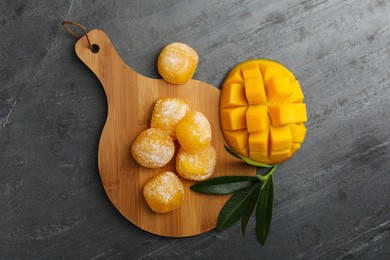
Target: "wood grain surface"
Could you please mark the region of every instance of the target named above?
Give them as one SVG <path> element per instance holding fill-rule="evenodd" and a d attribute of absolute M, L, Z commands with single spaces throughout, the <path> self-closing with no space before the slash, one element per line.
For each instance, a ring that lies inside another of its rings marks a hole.
<path fill-rule="evenodd" d="M 210 123 L 212 131 L 212 144 L 217 153 L 217 163 L 215 171 L 212 177 L 227 175 L 255 175 L 256 168 L 243 163 L 226 152 L 223 147 L 224 141 L 219 124 L 218 106 L 220 90 L 210 85 L 197 80 L 192 80 L 182 85 L 175 85 L 167 83 L 160 79 L 153 79 L 142 76 L 127 66 L 116 51 L 106 33 L 100 30 L 96 29 L 88 33 L 91 42 L 99 47 L 99 51 L 95 53 L 89 50 L 86 35 L 76 43 L 75 49 L 78 56 L 95 74 L 99 79 L 106 93 L 108 105 L 108 116 L 100 140 L 98 158 L 99 169 L 104 188 L 111 201 L 123 216 L 139 227 L 154 234 L 165 236 L 179 237 L 196 235 L 210 230 L 215 227 L 219 212 L 229 196 L 218 196 L 199 194 L 188 189 L 196 182 L 181 179 L 185 188 L 185 200 L 182 206 L 178 209 L 165 214 L 157 214 L 150 210 L 142 195 L 142 189 L 146 181 L 156 174 L 163 171 L 168 170 L 175 172 L 175 157 L 164 167 L 156 169 L 150 169 L 140 166 L 133 158 L 130 153 L 132 143 L 139 133 L 149 127 L 152 110 L 155 103 L 161 97 L 176 97 L 182 99 L 190 105 L 191 109 L 199 111 L 206 115 Z"/>

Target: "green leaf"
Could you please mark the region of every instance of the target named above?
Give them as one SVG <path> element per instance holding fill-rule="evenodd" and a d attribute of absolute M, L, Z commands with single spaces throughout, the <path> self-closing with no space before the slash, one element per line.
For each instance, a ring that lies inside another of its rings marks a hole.
<path fill-rule="evenodd" d="M 229 194 L 238 191 L 242 190 L 251 186 L 255 183 L 260 181 L 259 177 L 253 176 L 220 176 L 222 177 L 217 177 L 203 181 L 199 182 L 196 184 L 190 187 L 191 190 L 202 193 L 215 194 Z"/>
<path fill-rule="evenodd" d="M 258 240 L 262 246 L 264 245 L 267 239 L 269 233 L 272 217 L 274 194 L 273 178 L 270 174 L 268 179 L 263 185 L 260 193 L 258 202 L 256 210 L 256 230 Z"/>
<path fill-rule="evenodd" d="M 242 161 L 243 160 L 247 163 L 254 166 L 261 167 L 270 168 L 274 165 L 270 165 L 257 162 L 245 157 L 242 157 Z"/>
<path fill-rule="evenodd" d="M 241 219 L 245 212 L 247 211 L 251 201 L 253 200 L 253 194 L 257 189 L 260 184 L 258 184 L 236 193 L 226 202 L 224 206 L 220 212 L 217 222 L 217 230 L 222 230 L 226 228 L 231 226 Z"/>
<path fill-rule="evenodd" d="M 251 196 L 253 195 L 253 197 L 251 197 L 249 203 L 248 201 L 248 206 L 245 211 L 241 220 L 241 227 L 242 233 L 245 237 L 246 235 L 246 231 L 247 225 L 251 216 L 252 216 L 254 210 L 257 204 L 258 198 L 259 198 L 259 194 L 261 190 L 262 185 L 257 185 L 257 189 L 256 190 Z"/>
<path fill-rule="evenodd" d="M 257 162 L 250 159 L 242 156 L 238 154 L 228 146 L 226 145 L 224 145 L 226 151 L 227 151 L 232 155 L 237 158 L 244 160 L 247 163 L 254 166 L 261 167 L 270 168 L 274 166 Z"/>

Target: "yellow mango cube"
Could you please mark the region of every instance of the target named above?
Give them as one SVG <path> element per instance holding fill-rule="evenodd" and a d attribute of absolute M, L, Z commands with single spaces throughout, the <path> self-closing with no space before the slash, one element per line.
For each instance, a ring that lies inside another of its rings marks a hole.
<path fill-rule="evenodd" d="M 249 79 L 245 79 L 245 85 L 246 97 L 248 101 L 248 103 L 252 105 L 255 104 L 259 104 L 263 103 L 267 101 L 266 96 L 265 89 L 264 89 L 262 81 L 259 80 L 255 78 L 247 78 Z"/>
<path fill-rule="evenodd" d="M 292 87 L 290 82 L 288 78 L 284 77 L 272 77 L 267 81 L 266 82 L 266 86 L 267 92 L 269 99 L 270 102 L 283 102 L 289 99 L 292 94 Z"/>
<path fill-rule="evenodd" d="M 221 110 L 220 113 L 220 119 L 221 127 L 225 130 L 237 130 L 246 128 L 246 117 L 247 107 L 235 107 L 233 108 L 226 108 Z"/>
<path fill-rule="evenodd" d="M 286 124 L 306 122 L 307 120 L 306 109 L 306 105 L 303 103 L 288 103 L 284 104 L 273 104 L 269 106 L 269 113 L 272 123 L 272 125 L 277 126 L 286 125 Z"/>
<path fill-rule="evenodd" d="M 271 152 L 284 150 L 292 148 L 291 147 L 292 141 L 291 131 L 289 126 L 281 126 L 279 127 L 270 127 L 270 138 L 269 136 L 270 142 L 270 148 Z"/>
<path fill-rule="evenodd" d="M 242 74 L 244 78 L 244 80 L 248 78 L 257 78 L 262 80 L 262 76 L 258 66 L 255 63 L 254 66 L 248 66 L 247 68 L 243 68 L 242 70 Z"/>
<path fill-rule="evenodd" d="M 302 103 L 304 99 L 304 97 L 298 81 L 296 80 L 292 81 L 291 80 L 292 94 L 289 99 L 290 102 L 295 103 Z"/>
<path fill-rule="evenodd" d="M 291 127 L 292 141 L 296 143 L 303 143 L 304 139 L 305 139 L 306 129 L 302 122 L 297 124 L 292 124 L 290 125 Z"/>
<path fill-rule="evenodd" d="M 258 152 L 250 150 L 249 155 L 249 156 L 252 160 L 259 161 L 265 163 L 272 163 L 269 161 L 268 154 L 267 152 Z"/>
<path fill-rule="evenodd" d="M 242 71 L 244 78 L 245 89 L 246 97 L 248 101 L 248 103 L 252 105 L 255 104 L 259 104 L 263 103 L 267 101 L 267 98 L 262 77 L 262 76 L 258 67 L 255 68 L 247 69 L 246 69 Z"/>
<path fill-rule="evenodd" d="M 240 149 L 247 148 L 248 146 L 248 132 L 245 130 L 238 130 L 234 131 L 224 131 L 224 136 L 227 141 L 232 148 Z"/>
<path fill-rule="evenodd" d="M 269 131 L 263 131 L 265 132 L 249 133 L 249 138 L 248 143 L 249 141 L 249 147 L 250 151 L 260 152 L 267 153 L 268 149 L 269 141 L 268 143 L 269 135 Z"/>
<path fill-rule="evenodd" d="M 238 154 L 242 156 L 247 157 L 249 156 L 248 149 L 249 148 L 241 148 L 243 149 L 238 148 L 234 148 L 234 151 L 238 153 Z"/>
<path fill-rule="evenodd" d="M 264 82 L 266 82 L 270 80 L 271 78 L 276 77 L 285 77 L 285 73 L 281 68 L 273 67 L 267 67 L 264 71 L 263 76 Z"/>
<path fill-rule="evenodd" d="M 224 87 L 224 91 L 222 93 L 221 91 L 220 99 L 220 103 L 225 107 L 248 106 L 248 103 L 246 99 L 245 88 L 246 87 L 242 84 L 235 83 L 231 84 Z"/>
<path fill-rule="evenodd" d="M 265 105 L 255 105 L 257 106 L 252 106 L 248 107 L 248 109 L 246 113 L 247 131 L 251 133 L 252 132 L 259 132 L 267 130 L 269 125 L 270 120 L 268 114 L 268 107 Z"/>
<path fill-rule="evenodd" d="M 287 160 L 290 156 L 291 158 L 291 149 L 283 149 L 285 150 L 277 151 L 271 151 L 270 157 L 272 160 L 283 161 Z"/>
<path fill-rule="evenodd" d="M 241 70 L 241 68 L 238 68 L 231 70 L 226 77 L 224 81 L 224 84 L 241 83 L 243 82 L 243 76 Z"/>

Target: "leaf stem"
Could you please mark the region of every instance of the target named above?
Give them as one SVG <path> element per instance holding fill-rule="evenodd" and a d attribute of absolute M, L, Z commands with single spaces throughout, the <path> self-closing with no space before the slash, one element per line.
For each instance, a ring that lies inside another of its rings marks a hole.
<path fill-rule="evenodd" d="M 273 175 L 273 174 L 276 170 L 279 164 L 275 164 L 272 168 L 266 175 L 266 176 L 270 176 Z"/>
<path fill-rule="evenodd" d="M 260 179 L 261 182 L 266 183 L 269 178 L 269 177 L 273 175 L 277 168 L 279 164 L 274 164 L 276 165 L 273 165 L 270 171 L 269 171 L 264 175 L 259 174 L 255 175 Z"/>

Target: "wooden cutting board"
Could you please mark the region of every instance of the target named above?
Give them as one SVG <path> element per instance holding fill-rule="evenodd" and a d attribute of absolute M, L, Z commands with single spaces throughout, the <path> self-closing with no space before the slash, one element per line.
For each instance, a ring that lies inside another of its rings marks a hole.
<path fill-rule="evenodd" d="M 161 236 L 178 237 L 193 236 L 213 229 L 216 225 L 218 214 L 229 196 L 206 195 L 193 192 L 188 188 L 196 182 L 182 180 L 185 187 L 185 202 L 180 208 L 172 212 L 164 214 L 157 214 L 151 211 L 143 198 L 142 191 L 145 182 L 157 173 L 166 170 L 175 171 L 174 159 L 161 169 L 149 169 L 141 167 L 132 157 L 130 151 L 132 143 L 137 135 L 142 131 L 149 128 L 151 112 L 156 101 L 162 97 L 177 97 L 187 102 L 193 110 L 199 111 L 206 115 L 210 122 L 212 129 L 212 144 L 216 150 L 218 159 L 216 168 L 212 177 L 226 175 L 255 175 L 255 167 L 247 165 L 227 153 L 223 148 L 224 140 L 220 130 L 218 109 L 220 90 L 206 83 L 196 80 L 191 80 L 183 85 L 175 85 L 167 83 L 160 79 L 153 79 L 142 76 L 127 66 L 118 54 L 108 36 L 103 31 L 95 29 L 87 33 L 91 43 L 98 46 L 99 50 L 96 54 L 90 50 L 85 36 L 78 40 L 75 47 L 76 54 L 94 73 L 99 79 L 106 93 L 108 105 L 108 116 L 100 139 L 98 157 L 98 164 L 103 185 L 108 197 L 122 215 L 134 224 L 144 230 Z"/>

